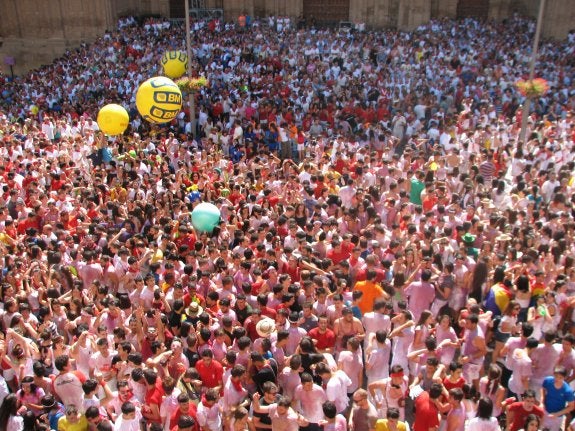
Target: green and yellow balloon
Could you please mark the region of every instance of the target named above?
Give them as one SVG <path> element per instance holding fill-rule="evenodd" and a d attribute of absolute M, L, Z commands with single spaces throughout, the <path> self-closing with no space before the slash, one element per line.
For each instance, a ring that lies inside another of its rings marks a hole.
<path fill-rule="evenodd" d="M 166 51 L 162 57 L 161 62 L 162 68 L 163 66 L 164 75 L 172 79 L 176 79 L 179 78 L 186 73 L 188 64 L 188 59 L 186 53 L 181 51 Z"/>
<path fill-rule="evenodd" d="M 142 83 L 139 87 L 136 94 L 136 107 L 141 116 L 146 120 L 152 123 L 166 123 L 172 121 L 178 114 L 182 106 L 182 95 L 178 86 L 170 79 L 166 77 L 153 77 Z"/>

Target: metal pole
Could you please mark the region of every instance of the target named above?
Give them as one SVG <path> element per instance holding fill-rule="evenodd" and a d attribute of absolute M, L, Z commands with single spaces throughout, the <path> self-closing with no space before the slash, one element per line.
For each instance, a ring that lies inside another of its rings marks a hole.
<path fill-rule="evenodd" d="M 190 13 L 189 0 L 184 0 L 185 4 L 185 19 L 186 41 L 186 46 L 188 62 L 188 71 L 187 69 L 188 78 L 192 79 L 192 59 L 191 40 L 190 17 Z M 194 126 L 195 118 L 195 102 L 194 93 L 192 90 L 189 94 L 190 123 L 191 125 L 192 134 L 195 140 L 196 135 L 195 124 Z"/>
<path fill-rule="evenodd" d="M 533 45 L 529 73 L 529 83 L 534 79 L 536 61 L 541 30 L 545 6 L 546 0 L 540 0 L 540 3 Z M 522 113 L 522 119 L 521 128 L 519 136 L 519 141 L 525 142 L 525 140 L 531 101 L 531 97 L 527 96 L 524 102 Z"/>

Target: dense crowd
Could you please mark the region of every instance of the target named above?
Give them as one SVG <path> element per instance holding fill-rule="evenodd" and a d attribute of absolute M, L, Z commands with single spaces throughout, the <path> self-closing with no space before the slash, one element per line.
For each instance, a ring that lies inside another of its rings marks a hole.
<path fill-rule="evenodd" d="M 137 84 L 161 72 L 158 60 L 167 49 L 184 49 L 182 26 L 161 20 L 122 19 L 117 30 L 66 54 L 52 64 L 11 80 L 0 74 L 0 250 L 2 257 L 0 292 L 0 430 L 27 430 L 362 431 L 464 431 L 568 429 L 574 405 L 575 357 L 575 277 L 574 40 L 541 43 L 536 72 L 550 84 L 550 91 L 533 99 L 525 139 L 519 139 L 524 98 L 514 84 L 527 73 L 534 22 L 516 16 L 502 22 L 435 20 L 413 32 L 296 28 L 289 19 L 243 20 L 241 26 L 215 21 L 192 23 L 193 74 L 207 77 L 210 85 L 195 93 L 196 116 L 191 119 L 188 105 L 171 124 L 153 125 L 141 120 L 134 105 Z M 121 137 L 104 137 L 95 120 L 99 108 L 108 103 L 121 103 L 130 111 L 130 129 Z M 222 216 L 213 233 L 194 230 L 189 214 L 200 201 L 216 204 Z"/>

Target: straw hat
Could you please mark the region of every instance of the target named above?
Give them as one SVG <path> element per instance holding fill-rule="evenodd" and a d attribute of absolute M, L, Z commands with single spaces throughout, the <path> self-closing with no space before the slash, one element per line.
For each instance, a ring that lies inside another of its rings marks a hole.
<path fill-rule="evenodd" d="M 186 308 L 185 312 L 186 316 L 194 318 L 198 316 L 203 313 L 203 309 L 197 302 L 193 302 Z"/>
<path fill-rule="evenodd" d="M 267 337 L 272 334 L 275 330 L 275 323 L 272 319 L 268 318 L 263 318 L 257 323 L 256 327 L 256 331 L 260 337 Z"/>

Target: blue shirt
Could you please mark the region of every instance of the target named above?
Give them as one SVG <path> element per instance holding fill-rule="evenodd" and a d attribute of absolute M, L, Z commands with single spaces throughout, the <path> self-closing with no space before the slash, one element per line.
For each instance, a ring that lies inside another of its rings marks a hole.
<path fill-rule="evenodd" d="M 548 376 L 543 381 L 542 387 L 546 390 L 545 401 L 545 410 L 549 413 L 555 413 L 565 408 L 568 403 L 575 400 L 574 392 L 566 382 L 558 389 L 554 385 L 555 380 L 553 376 Z"/>
<path fill-rule="evenodd" d="M 58 430 L 58 422 L 61 417 L 65 415 L 64 407 L 61 403 L 57 403 L 58 410 L 52 409 L 48 414 L 48 418 L 51 431 L 52 430 Z"/>

